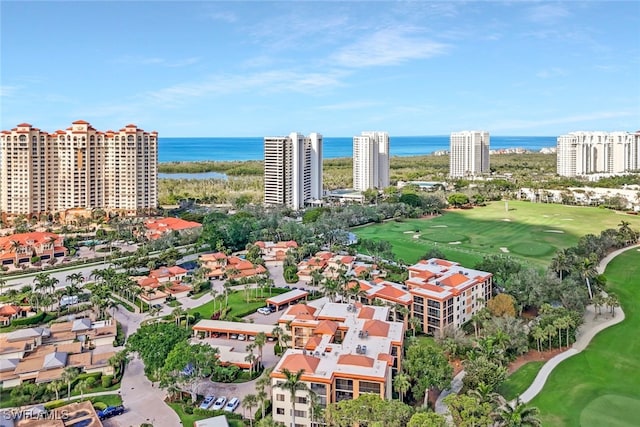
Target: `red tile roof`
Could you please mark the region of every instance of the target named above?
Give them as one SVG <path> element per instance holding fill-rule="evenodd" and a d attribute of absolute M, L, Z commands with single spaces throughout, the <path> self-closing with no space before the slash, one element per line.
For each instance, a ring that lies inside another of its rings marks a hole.
<path fill-rule="evenodd" d="M 374 359 L 363 355 L 346 354 L 339 356 L 338 360 L 338 364 L 346 365 L 350 365 L 373 368 L 374 363 Z"/>
<path fill-rule="evenodd" d="M 285 358 L 281 365 L 281 369 L 287 369 L 292 372 L 297 372 L 303 370 L 305 374 L 310 374 L 314 373 L 318 366 L 320 359 L 312 356 L 300 354 L 291 354 Z"/>

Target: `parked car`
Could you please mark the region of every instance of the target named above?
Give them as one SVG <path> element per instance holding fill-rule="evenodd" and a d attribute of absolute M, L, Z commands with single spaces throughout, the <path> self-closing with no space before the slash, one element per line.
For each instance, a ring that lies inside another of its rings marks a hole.
<path fill-rule="evenodd" d="M 241 341 L 245 341 L 246 339 L 246 335 L 244 334 L 240 334 L 237 339 Z"/>
<path fill-rule="evenodd" d="M 99 411 L 98 412 L 97 414 L 100 420 L 103 420 L 115 416 L 123 414 L 125 410 L 123 405 L 120 405 L 116 406 L 109 406 L 103 410 Z"/>
<path fill-rule="evenodd" d="M 215 397 L 216 396 L 210 395 L 209 395 L 205 397 L 205 398 L 202 402 L 199 407 L 201 409 L 209 409 L 210 406 L 214 403 Z"/>
<path fill-rule="evenodd" d="M 235 397 L 230 400 L 229 401 L 224 408 L 224 411 L 229 412 L 233 412 L 238 406 L 240 402 L 238 398 Z"/>
<path fill-rule="evenodd" d="M 224 407 L 227 400 L 226 397 L 222 396 L 216 400 L 211 409 L 214 410 L 222 410 Z"/>
<path fill-rule="evenodd" d="M 238 334 L 231 334 L 230 337 L 232 339 L 238 339 Z"/>
<path fill-rule="evenodd" d="M 267 315 L 271 314 L 271 310 L 267 307 L 261 307 L 257 309 L 257 312 L 263 314 L 263 315 Z"/>

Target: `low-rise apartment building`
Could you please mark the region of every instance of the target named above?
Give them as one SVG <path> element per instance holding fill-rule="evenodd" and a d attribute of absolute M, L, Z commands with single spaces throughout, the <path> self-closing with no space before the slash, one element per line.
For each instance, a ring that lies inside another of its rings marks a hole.
<path fill-rule="evenodd" d="M 265 267 L 261 265 L 256 265 L 245 259 L 235 256 L 230 256 L 220 252 L 204 254 L 199 257 L 199 262 L 202 267 L 209 270 L 207 276 L 211 279 L 220 279 L 226 276 L 228 279 L 235 279 L 255 276 L 265 274 L 267 271 Z"/>
<path fill-rule="evenodd" d="M 459 263 L 433 258 L 428 260 L 423 260 L 409 267 L 409 278 L 405 283 L 413 298 L 411 310 L 411 315 L 419 319 L 422 331 L 439 337 L 447 326 L 458 327 L 471 319 L 475 313 L 484 307 L 486 302 L 492 296 L 493 278 L 492 273 L 462 267 Z"/>
<path fill-rule="evenodd" d="M 181 233 L 194 232 L 201 230 L 202 224 L 192 221 L 188 221 L 178 218 L 167 217 L 169 218 L 161 218 L 151 219 L 145 222 L 144 225 L 146 230 L 144 234 L 148 240 L 155 240 L 173 232 Z"/>
<path fill-rule="evenodd" d="M 282 328 L 290 328 L 291 339 L 290 346 L 271 374 L 272 387 L 273 419 L 286 425 L 291 425 L 295 416 L 295 425 L 305 427 L 323 425 L 314 419 L 311 395 L 308 391 L 297 391 L 295 397 L 295 413 L 290 393 L 280 385 L 286 380 L 285 370 L 295 373 L 302 371 L 301 379 L 313 393 L 314 397 L 321 406 L 347 399 L 355 399 L 366 392 L 376 394 L 385 399 L 391 399 L 393 373 L 401 368 L 402 358 L 402 349 L 405 327 L 403 323 L 388 321 L 389 307 L 366 306 L 359 303 L 351 304 L 327 303 L 319 308 L 301 304 L 291 306 L 278 321 Z"/>
<path fill-rule="evenodd" d="M 26 381 L 34 381 L 39 384 L 60 379 L 66 367 L 76 367 L 87 374 L 99 372 L 105 375 L 113 375 L 113 368 L 109 364 L 109 359 L 116 353 L 112 351 L 96 352 L 95 347 L 112 346 L 116 338 L 117 328 L 115 320 L 94 322 L 87 318 L 66 322 L 54 323 L 49 327 L 39 327 L 22 329 L 0 336 L 0 385 L 4 388 L 17 386 Z"/>
<path fill-rule="evenodd" d="M 284 261 L 289 251 L 298 247 L 297 241 L 292 240 L 290 241 L 281 241 L 277 242 L 267 241 L 258 241 L 254 244 L 259 247 L 261 251 L 262 258 L 266 261 Z"/>

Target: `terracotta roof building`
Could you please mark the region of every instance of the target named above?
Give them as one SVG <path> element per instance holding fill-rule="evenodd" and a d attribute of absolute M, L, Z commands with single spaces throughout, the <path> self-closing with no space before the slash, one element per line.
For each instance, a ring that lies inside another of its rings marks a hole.
<path fill-rule="evenodd" d="M 45 232 L 31 232 L 9 235 L 11 236 L 0 237 L 0 261 L 2 265 L 28 263 L 32 257 L 37 256 L 42 260 L 46 260 L 63 257 L 68 253 L 67 249 L 64 245 L 64 241 L 63 237 L 53 233 Z"/>
<path fill-rule="evenodd" d="M 146 132 L 132 123 L 117 131 L 98 131 L 85 121 L 77 120 L 69 128 L 48 133 L 23 122 L 9 131 L 0 131 L 0 212 L 5 220 L 20 215 L 34 216 L 47 215 L 76 208 L 100 208 L 107 211 L 133 213 L 157 208 L 157 151 L 158 132 Z"/>
<path fill-rule="evenodd" d="M 316 394 L 321 405 L 357 398 L 361 393 L 374 393 L 385 399 L 391 399 L 393 373 L 401 369 L 403 337 L 406 329 L 404 323 L 388 321 L 390 307 L 367 306 L 359 303 L 349 304 L 327 303 L 318 309 L 301 304 L 289 307 L 278 321 L 281 327 L 289 326 L 291 337 L 290 347 L 271 373 L 274 420 L 289 425 L 292 420 L 291 413 L 293 409 L 289 392 L 276 386 L 284 381 L 284 369 L 294 372 L 302 371 L 302 381 Z M 299 390 L 296 394 L 296 425 L 312 426 L 310 401 L 307 392 Z"/>
<path fill-rule="evenodd" d="M 152 219 L 144 223 L 146 230 L 145 237 L 150 240 L 154 240 L 172 232 L 182 233 L 188 231 L 200 230 L 202 228 L 202 224 L 192 221 L 188 221 L 178 218 L 169 217 L 165 218 Z"/>

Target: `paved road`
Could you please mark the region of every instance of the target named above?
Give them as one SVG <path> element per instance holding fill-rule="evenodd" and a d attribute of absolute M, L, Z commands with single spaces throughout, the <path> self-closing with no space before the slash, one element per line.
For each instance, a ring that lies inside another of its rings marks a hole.
<path fill-rule="evenodd" d="M 144 374 L 144 367 L 143 362 L 139 359 L 133 359 L 127 364 L 121 385 L 121 395 L 123 400 L 123 404 L 127 410 L 123 415 L 113 418 L 109 424 L 114 427 L 119 427 L 138 426 L 144 423 L 150 423 L 155 427 L 175 427 L 181 425 L 179 417 L 168 405 L 164 404 L 166 393 L 164 390 L 154 387 Z"/>

